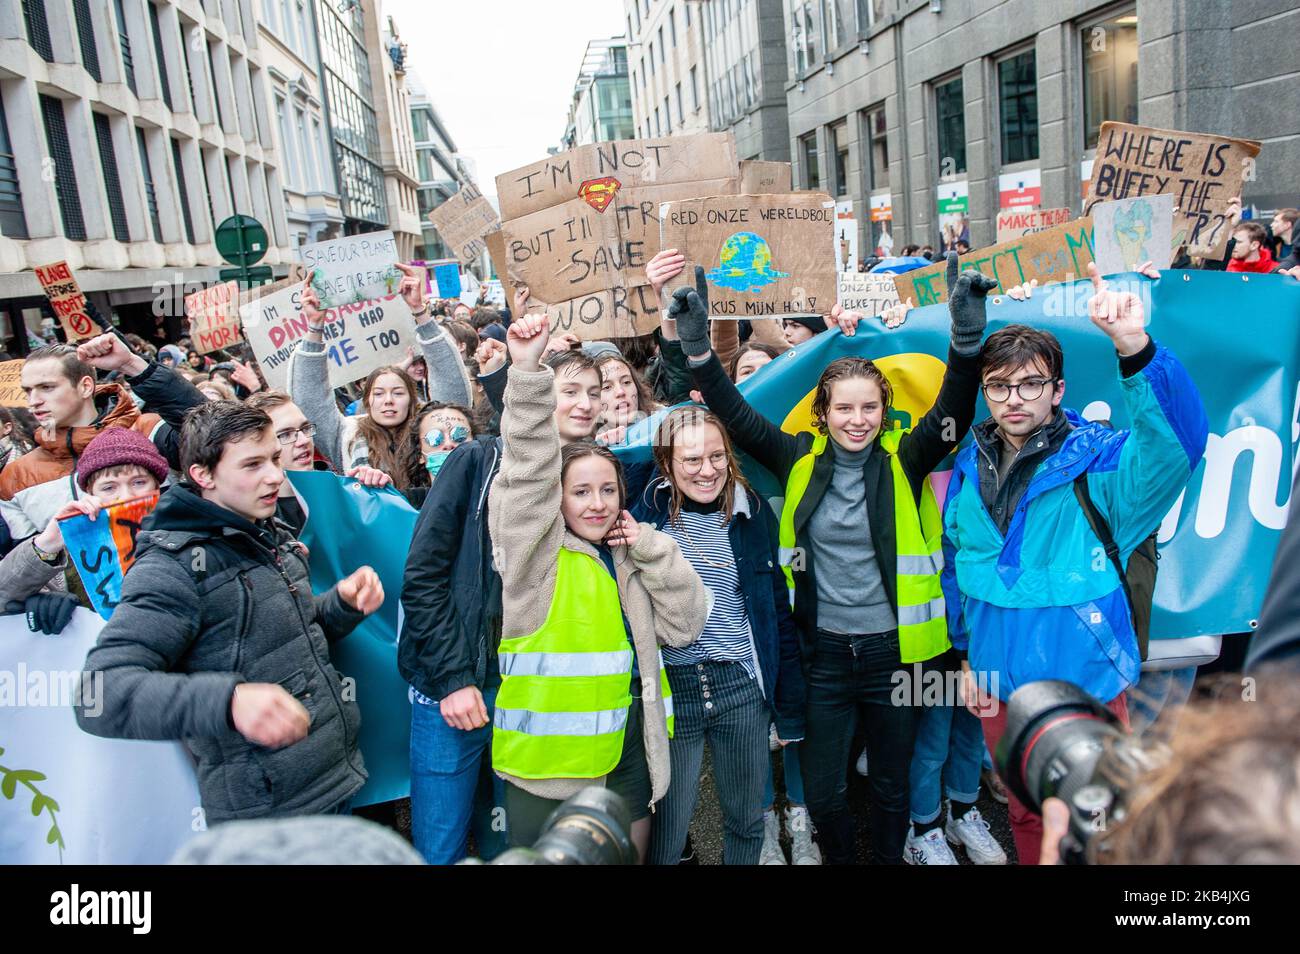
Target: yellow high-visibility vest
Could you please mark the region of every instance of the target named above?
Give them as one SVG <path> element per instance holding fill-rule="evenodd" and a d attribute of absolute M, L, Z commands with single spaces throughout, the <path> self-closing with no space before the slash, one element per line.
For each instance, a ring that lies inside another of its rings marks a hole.
<path fill-rule="evenodd" d="M 533 634 L 502 640 L 498 652 L 502 683 L 497 696 L 493 718 L 492 763 L 496 770 L 521 778 L 600 778 L 614 769 L 620 760 L 631 699 L 630 690 L 634 653 L 623 624 L 617 583 L 598 560 L 588 555 L 563 548 L 559 551 L 555 592 L 545 621 Z M 664 699 L 670 738 L 674 727 L 669 686 L 660 661 L 660 690 Z"/>
<path fill-rule="evenodd" d="M 897 453 L 901 437 L 911 429 L 887 431 L 881 438 L 880 447 L 888 456 L 894 489 L 894 508 L 897 555 L 895 570 L 901 662 L 910 663 L 931 659 L 949 648 L 944 601 L 940 578 L 943 565 L 941 516 L 929 475 L 923 482 L 919 505 L 914 498 Z M 820 433 L 815 438 L 809 452 L 795 463 L 788 478 L 779 531 L 780 560 L 789 586 L 793 591 L 796 547 L 795 514 L 811 480 L 816 459 L 826 451 L 828 436 Z"/>

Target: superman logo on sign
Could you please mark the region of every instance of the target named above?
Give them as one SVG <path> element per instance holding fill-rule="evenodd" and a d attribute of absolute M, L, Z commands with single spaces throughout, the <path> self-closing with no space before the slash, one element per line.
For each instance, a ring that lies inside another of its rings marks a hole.
<path fill-rule="evenodd" d="M 579 197 L 597 211 L 603 213 L 612 201 L 621 186 L 621 182 L 612 176 L 586 180 L 580 184 L 578 192 Z"/>

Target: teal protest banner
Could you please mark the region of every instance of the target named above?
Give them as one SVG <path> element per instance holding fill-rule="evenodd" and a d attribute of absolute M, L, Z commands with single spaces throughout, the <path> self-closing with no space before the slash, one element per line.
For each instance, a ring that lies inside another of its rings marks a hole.
<path fill-rule="evenodd" d="M 1261 607 L 1274 552 L 1287 517 L 1300 420 L 1300 282 L 1282 276 L 1170 270 L 1154 281 L 1130 273 L 1110 278 L 1129 283 L 1147 302 L 1148 332 L 1186 365 L 1202 393 L 1211 428 L 1205 458 L 1158 530 L 1160 561 L 1152 639 L 1250 632 Z M 739 386 L 756 409 L 791 433 L 812 429 L 811 403 L 817 378 L 829 362 L 846 355 L 873 358 L 890 379 L 895 391 L 894 426 L 910 426 L 933 404 L 946 365 L 950 320 L 945 303 L 911 310 L 903 327 L 889 331 L 877 320 L 864 320 L 853 338 L 831 331 L 780 355 Z M 1118 428 L 1128 428 L 1113 346 L 1086 316 L 1092 286 L 1086 279 L 1039 289 L 1028 302 L 993 296 L 988 307 L 989 333 L 1014 322 L 1049 330 L 1061 340 L 1065 357 L 1066 405 L 1091 420 L 1108 419 Z M 646 424 L 629 429 L 629 446 L 617 451 L 627 459 L 648 459 L 652 431 Z M 770 475 L 750 462 L 745 472 L 760 493 L 777 497 L 783 492 Z M 937 474 L 936 491 L 945 494 L 951 457 Z M 980 397 L 975 421 L 989 415 Z"/>
<path fill-rule="evenodd" d="M 400 596 L 406 558 L 418 514 L 396 490 L 370 490 L 351 479 L 324 472 L 287 472 L 307 512 L 307 522 L 299 538 L 308 548 L 313 592 L 322 593 L 362 566 L 370 566 L 378 573 L 386 594 L 382 607 L 360 624 L 349 636 L 331 646 L 332 659 L 341 676 L 351 681 L 361 713 L 360 745 L 370 779 L 353 800 L 356 807 L 389 801 L 409 795 L 409 754 L 410 708 L 408 689 L 397 669 L 397 638 L 400 631 Z"/>

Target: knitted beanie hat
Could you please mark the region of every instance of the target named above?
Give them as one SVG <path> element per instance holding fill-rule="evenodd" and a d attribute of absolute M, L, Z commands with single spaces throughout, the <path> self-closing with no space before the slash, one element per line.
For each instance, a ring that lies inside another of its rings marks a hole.
<path fill-rule="evenodd" d="M 161 486 L 168 476 L 168 464 L 149 438 L 138 432 L 129 428 L 115 426 L 106 428 L 89 443 L 77 462 L 77 479 L 83 489 L 89 490 L 90 479 L 97 472 L 109 467 L 132 464 L 140 466 L 154 475 Z"/>
<path fill-rule="evenodd" d="M 783 320 L 800 324 L 806 327 L 815 335 L 819 334 L 827 330 L 827 326 L 825 320 L 822 316 L 814 314 L 800 314 L 796 315 L 787 315 Z"/>

